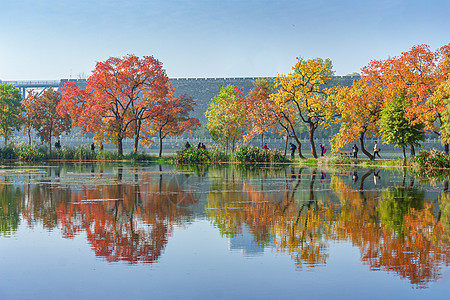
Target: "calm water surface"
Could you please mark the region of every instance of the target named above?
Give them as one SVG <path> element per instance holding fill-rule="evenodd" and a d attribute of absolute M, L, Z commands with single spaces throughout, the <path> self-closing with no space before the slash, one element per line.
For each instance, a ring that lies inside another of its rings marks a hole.
<path fill-rule="evenodd" d="M 292 167 L 178 167 L 167 165 L 129 165 L 96 163 L 24 166 L 12 165 L 0 167 L 0 299 L 302 299 L 450 299 L 450 199 L 447 182 L 421 180 L 399 170 L 374 170 L 362 169 L 341 171 Z"/>

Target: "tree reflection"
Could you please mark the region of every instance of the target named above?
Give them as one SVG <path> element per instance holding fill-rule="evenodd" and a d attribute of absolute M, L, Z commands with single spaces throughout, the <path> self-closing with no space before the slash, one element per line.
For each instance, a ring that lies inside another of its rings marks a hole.
<path fill-rule="evenodd" d="M 333 218 L 334 211 L 325 206 L 321 198 L 321 205 L 315 196 L 314 185 L 316 178 L 317 170 L 312 170 L 309 175 L 303 173 L 304 168 L 299 168 L 297 173 L 292 168 L 289 177 L 286 171 L 286 188 L 282 193 L 275 191 L 265 191 L 260 188 L 266 185 L 253 185 L 243 180 L 234 180 L 239 176 L 226 176 L 221 186 L 214 186 L 207 195 L 207 212 L 214 224 L 218 227 L 222 234 L 230 237 L 240 233 L 244 223 L 250 229 L 257 244 L 263 246 L 272 240 L 275 251 L 282 253 L 289 253 L 299 268 L 304 265 L 315 267 L 325 263 L 328 256 L 325 237 L 328 233 L 330 223 Z M 303 180 L 307 175 L 310 180 Z"/>
<path fill-rule="evenodd" d="M 442 264 L 448 265 L 449 253 L 448 241 L 442 238 L 445 233 L 441 222 L 436 219 L 432 212 L 432 203 L 425 203 L 424 192 L 411 188 L 413 181 L 408 182 L 410 187 L 397 187 L 384 189 L 379 200 L 379 195 L 373 192 L 369 193 L 365 192 L 363 198 L 360 193 L 353 192 L 351 187 L 345 185 L 337 178 L 334 187 L 336 192 L 341 200 L 342 210 L 340 218 L 336 224 L 337 240 L 350 239 L 354 245 L 360 248 L 362 261 L 369 264 L 371 270 L 380 270 L 393 271 L 403 278 L 407 278 L 413 285 L 419 288 L 426 287 L 428 282 L 439 278 Z"/>
<path fill-rule="evenodd" d="M 23 214 L 31 225 L 41 220 L 46 228 L 54 228 L 60 224 L 62 232 L 64 238 L 72 238 L 80 232 L 84 232 L 96 255 L 110 262 L 125 261 L 131 263 L 141 262 L 153 263 L 160 257 L 175 224 L 179 224 L 191 220 L 192 214 L 189 207 L 198 201 L 198 195 L 185 191 L 174 181 L 163 180 L 162 176 L 153 177 L 145 173 L 137 184 L 94 185 L 82 185 L 78 187 L 69 186 L 57 188 L 50 185 L 25 186 L 25 199 Z"/>
<path fill-rule="evenodd" d="M 9 236 L 16 231 L 20 222 L 20 213 L 21 205 L 20 201 L 22 197 L 22 192 L 19 187 L 7 184 L 0 184 L 0 236 L 3 235 Z"/>
<path fill-rule="evenodd" d="M 360 249 L 362 261 L 370 266 L 371 270 L 380 270 L 393 271 L 401 277 L 406 278 L 417 288 L 425 287 L 429 281 L 438 279 L 443 265 L 448 265 L 449 256 L 449 230 L 450 206 L 447 194 L 441 195 L 440 204 L 441 209 L 440 220 L 433 212 L 433 204 L 425 199 L 425 192 L 414 187 L 413 177 L 408 182 L 406 176 L 402 177 L 403 186 L 387 188 L 380 190 L 357 190 L 346 184 L 337 174 L 331 177 L 330 187 L 338 199 L 334 200 L 327 194 L 321 194 L 315 184 L 320 170 L 300 168 L 296 171 L 292 168 L 285 172 L 285 189 L 275 192 L 263 189 L 271 184 L 271 178 L 260 177 L 258 181 L 239 178 L 239 174 L 224 174 L 225 180 L 216 182 L 207 195 L 207 211 L 210 218 L 224 236 L 231 237 L 240 233 L 244 224 L 249 228 L 257 245 L 264 246 L 272 242 L 274 251 L 289 254 L 299 269 L 305 266 L 312 268 L 325 264 L 329 255 L 328 248 L 328 241 L 351 241 L 353 245 Z M 363 187 L 366 179 L 375 172 L 367 171 L 361 176 L 359 186 Z"/>

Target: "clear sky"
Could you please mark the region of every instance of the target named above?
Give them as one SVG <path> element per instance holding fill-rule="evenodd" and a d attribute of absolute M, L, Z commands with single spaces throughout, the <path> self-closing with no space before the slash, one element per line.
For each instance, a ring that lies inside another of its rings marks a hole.
<path fill-rule="evenodd" d="M 152 55 L 163 63 L 169 77 L 261 77 L 289 73 L 298 56 L 308 59 L 319 57 L 331 59 L 337 76 L 357 72 L 372 59 L 384 59 L 410 49 L 413 45 L 426 44 L 434 50 L 450 42 L 450 0 L 378 0 L 372 1 L 358 0 L 309 0 L 99 0 L 0 0 L 0 80 L 48 80 L 66 78 L 79 78 L 89 76 L 97 61 L 103 61 L 112 56 L 119 57 L 129 54 L 140 56 Z"/>

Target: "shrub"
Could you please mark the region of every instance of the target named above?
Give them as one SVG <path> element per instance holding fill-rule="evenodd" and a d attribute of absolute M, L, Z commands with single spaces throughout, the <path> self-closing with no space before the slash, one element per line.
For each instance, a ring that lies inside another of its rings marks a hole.
<path fill-rule="evenodd" d="M 410 159 L 410 162 L 413 167 L 429 169 L 427 168 L 450 168 L 450 156 L 443 152 L 434 149 L 430 151 L 421 151 L 414 157 Z"/>
<path fill-rule="evenodd" d="M 287 160 L 280 150 L 276 149 L 266 149 L 260 150 L 258 147 L 252 146 L 248 147 L 244 147 L 240 148 L 232 155 L 232 160 L 243 163 L 247 163 L 262 162 L 269 163 L 282 162 L 286 162 Z"/>
<path fill-rule="evenodd" d="M 81 146 L 74 149 L 74 157 L 72 157 L 76 160 L 92 160 L 96 159 L 96 152 L 93 151 L 82 146 Z"/>
<path fill-rule="evenodd" d="M 39 161 L 44 159 L 45 158 L 45 154 L 41 152 L 38 148 L 34 147 L 27 147 L 19 150 L 18 155 L 19 159 L 23 161 Z"/>
<path fill-rule="evenodd" d="M 211 162 L 219 162 L 217 163 L 224 162 L 228 162 L 229 160 L 229 156 L 223 151 L 216 149 L 209 151 L 209 157 Z"/>
<path fill-rule="evenodd" d="M 18 159 L 17 148 L 11 146 L 7 146 L 3 148 L 0 148 L 0 159 Z"/>
<path fill-rule="evenodd" d="M 195 149 L 191 148 L 185 149 L 181 151 L 177 152 L 176 159 L 175 159 L 177 163 L 206 163 L 210 161 L 209 153 L 207 150 L 203 149 Z"/>

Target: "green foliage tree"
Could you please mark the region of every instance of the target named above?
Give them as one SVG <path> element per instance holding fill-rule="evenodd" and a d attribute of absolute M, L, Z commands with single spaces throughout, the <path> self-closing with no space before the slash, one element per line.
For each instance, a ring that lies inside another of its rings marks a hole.
<path fill-rule="evenodd" d="M 213 98 L 208 105 L 208 109 L 205 114 L 207 121 L 207 128 L 215 141 L 225 146 L 227 153 L 229 144 L 231 143 L 234 152 L 236 141 L 242 137 L 245 131 L 246 126 L 245 109 L 245 102 L 242 94 L 242 90 L 233 85 L 229 85 L 225 87 L 222 87 L 218 95 Z"/>
<path fill-rule="evenodd" d="M 20 116 L 21 112 L 21 96 L 19 90 L 15 87 L 11 85 L 4 83 L 6 84 L 0 84 L 0 136 L 3 136 L 5 140 L 5 147 L 10 137 L 11 137 L 14 130 L 19 130 L 21 126 L 21 120 Z"/>
<path fill-rule="evenodd" d="M 403 163 L 406 164 L 406 154 L 405 147 L 408 145 L 420 145 L 420 141 L 425 141 L 424 123 L 414 123 L 413 120 L 405 119 L 406 107 L 405 95 L 396 97 L 383 108 L 379 122 L 379 124 L 382 134 L 382 138 L 386 143 L 395 145 L 395 147 L 402 148 L 403 156 Z"/>
<path fill-rule="evenodd" d="M 20 188 L 13 185 L 7 184 L 1 184 L 0 187 L 0 236 L 5 235 L 9 235 L 17 230 L 18 226 L 20 222 L 20 215 L 21 207 L 20 207 L 22 195 Z"/>
<path fill-rule="evenodd" d="M 423 209 L 423 205 L 425 197 L 424 191 L 413 188 L 397 187 L 392 188 L 388 188 L 384 190 L 379 205 L 377 209 L 382 223 L 387 227 L 392 229 L 398 234 L 403 235 L 405 231 L 404 216 L 409 213 L 412 208 L 419 210 Z"/>

